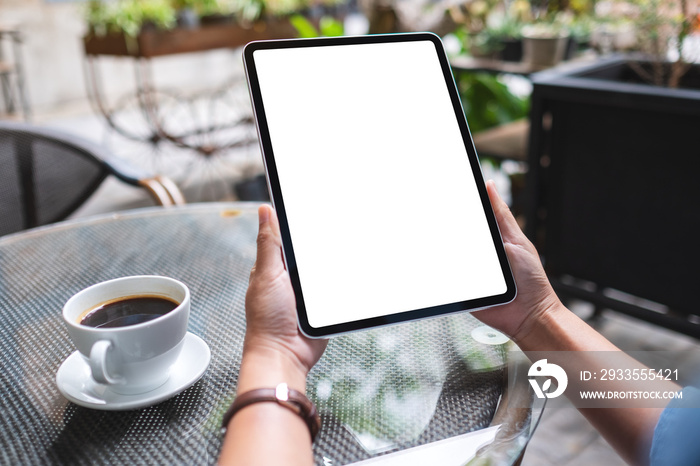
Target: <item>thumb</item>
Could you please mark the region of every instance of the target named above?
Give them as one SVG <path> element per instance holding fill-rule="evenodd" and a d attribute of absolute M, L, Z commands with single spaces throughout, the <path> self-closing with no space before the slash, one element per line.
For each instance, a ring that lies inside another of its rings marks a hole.
<path fill-rule="evenodd" d="M 256 272 L 267 272 L 274 271 L 283 266 L 281 258 L 281 239 L 279 225 L 275 212 L 270 206 L 265 204 L 260 206 L 258 210 L 259 222 L 259 230 L 257 238 L 257 255 L 255 268 Z"/>
<path fill-rule="evenodd" d="M 522 243 L 525 238 L 516 220 L 513 216 L 508 206 L 500 196 L 496 189 L 495 183 L 492 179 L 486 182 L 487 190 L 502 237 L 503 241 L 518 244 Z"/>

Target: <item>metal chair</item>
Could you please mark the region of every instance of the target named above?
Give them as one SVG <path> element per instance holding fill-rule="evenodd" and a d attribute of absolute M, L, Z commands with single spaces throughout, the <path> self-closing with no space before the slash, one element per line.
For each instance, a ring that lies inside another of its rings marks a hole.
<path fill-rule="evenodd" d="M 16 122 L 0 121 L 0 236 L 22 230 L 63 220 L 83 204 L 109 175 L 113 175 L 125 183 L 146 189 L 159 205 L 168 206 L 185 204 L 184 197 L 175 184 L 167 178 L 137 170 L 114 158 L 106 149 L 75 136 L 54 130 Z"/>

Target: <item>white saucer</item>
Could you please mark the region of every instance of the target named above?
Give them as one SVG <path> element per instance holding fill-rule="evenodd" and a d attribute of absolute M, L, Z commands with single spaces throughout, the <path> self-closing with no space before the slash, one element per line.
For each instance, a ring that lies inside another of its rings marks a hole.
<path fill-rule="evenodd" d="M 56 379 L 58 388 L 62 395 L 70 401 L 78 405 L 99 410 L 127 410 L 145 407 L 161 402 L 183 391 L 200 379 L 208 367 L 211 357 L 209 346 L 199 337 L 189 332 L 185 336 L 184 345 L 179 357 L 173 366 L 168 380 L 161 386 L 149 392 L 133 395 L 124 395 L 113 392 L 106 386 L 95 382 L 91 375 L 90 367 L 78 351 L 71 354 L 62 364 L 57 372 Z"/>

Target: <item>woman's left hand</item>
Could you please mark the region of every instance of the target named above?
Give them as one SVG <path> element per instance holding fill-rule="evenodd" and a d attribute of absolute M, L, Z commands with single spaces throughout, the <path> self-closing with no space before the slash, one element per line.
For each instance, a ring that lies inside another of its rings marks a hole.
<path fill-rule="evenodd" d="M 276 214 L 269 205 L 262 205 L 259 209 L 259 233 L 257 239 L 257 259 L 250 276 L 250 282 L 246 298 L 246 312 L 247 326 L 244 352 L 270 351 L 277 352 L 289 358 L 300 369 L 307 373 L 320 358 L 327 344 L 327 340 L 311 339 L 301 334 L 297 326 L 296 303 L 290 279 L 282 258 L 280 227 Z"/>

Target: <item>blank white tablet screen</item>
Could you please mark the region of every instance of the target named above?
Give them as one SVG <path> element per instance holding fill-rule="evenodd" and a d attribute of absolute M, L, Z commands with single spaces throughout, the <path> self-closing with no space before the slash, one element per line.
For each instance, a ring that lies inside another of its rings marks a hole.
<path fill-rule="evenodd" d="M 309 325 L 321 327 L 506 293 L 507 286 L 502 272 L 434 45 L 429 41 L 255 50 L 254 58 Z"/>

